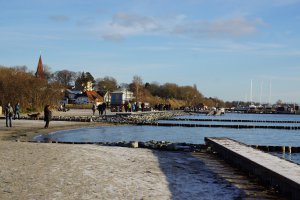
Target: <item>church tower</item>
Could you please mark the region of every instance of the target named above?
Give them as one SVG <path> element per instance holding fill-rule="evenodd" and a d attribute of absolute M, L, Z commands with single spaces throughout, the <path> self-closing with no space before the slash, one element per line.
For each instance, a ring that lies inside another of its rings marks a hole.
<path fill-rule="evenodd" d="M 40 55 L 38 63 L 37 70 L 35 74 L 35 75 L 37 78 L 41 78 L 41 79 L 45 78 L 43 64 L 42 63 L 42 59 L 41 55 Z"/>

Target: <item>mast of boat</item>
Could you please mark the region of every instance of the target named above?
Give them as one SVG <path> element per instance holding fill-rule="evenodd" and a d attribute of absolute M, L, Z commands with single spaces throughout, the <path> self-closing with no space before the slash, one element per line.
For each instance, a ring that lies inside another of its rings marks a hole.
<path fill-rule="evenodd" d="M 260 105 L 262 105 L 262 93 L 263 81 L 261 81 L 260 90 Z"/>
<path fill-rule="evenodd" d="M 269 103 L 271 106 L 271 94 L 272 86 L 271 81 L 270 79 L 269 88 Z"/>
<path fill-rule="evenodd" d="M 252 105 L 253 104 L 252 99 L 252 89 L 253 91 L 252 84 L 252 80 L 251 78 L 251 82 L 250 95 L 250 105 Z"/>

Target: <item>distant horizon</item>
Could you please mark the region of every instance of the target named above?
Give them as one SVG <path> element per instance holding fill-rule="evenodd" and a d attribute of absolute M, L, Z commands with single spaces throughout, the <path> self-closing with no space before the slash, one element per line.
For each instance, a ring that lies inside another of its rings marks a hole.
<path fill-rule="evenodd" d="M 292 103 L 300 102 L 300 94 L 299 90 L 300 80 L 300 29 L 298 25 L 300 21 L 300 0 L 255 0 L 247 2 L 236 0 L 213 0 L 209 1 L 191 0 L 182 1 L 176 0 L 153 1 L 147 0 L 130 0 L 123 2 L 113 0 L 87 1 L 77 0 L 71 1 L 65 0 L 39 1 L 33 0 L 23 1 L 12 0 L 1 2 L 2 12 L 0 16 L 0 64 L 7 67 L 24 65 L 34 72 L 37 66 L 39 56 L 41 51 L 44 64 L 49 66 L 53 72 L 64 69 L 77 72 L 82 71 L 90 72 L 94 77 L 99 78 L 106 76 L 114 77 L 120 83 L 130 83 L 134 75 L 142 76 L 143 82 L 175 83 L 181 86 L 195 84 L 200 92 L 206 97 L 216 97 L 225 101 L 250 100 L 250 81 L 253 81 L 252 99 L 256 102 L 269 102 L 274 103 L 279 100 Z M 272 82 L 271 97 L 269 93 L 269 82 Z"/>

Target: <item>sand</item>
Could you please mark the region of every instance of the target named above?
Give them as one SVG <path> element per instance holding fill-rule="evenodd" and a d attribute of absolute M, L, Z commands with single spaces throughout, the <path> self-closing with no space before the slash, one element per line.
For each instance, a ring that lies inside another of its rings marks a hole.
<path fill-rule="evenodd" d="M 242 195 L 242 191 L 236 188 L 224 180 L 218 180 L 215 174 L 205 167 L 203 163 L 199 160 L 186 153 L 158 152 L 145 149 L 135 149 L 116 147 L 108 147 L 89 145 L 43 144 L 32 143 L 0 142 L 0 199 L 174 199 L 197 199 L 200 195 L 205 199 L 222 196 L 226 199 L 233 199 Z"/>
<path fill-rule="evenodd" d="M 144 149 L 139 149 L 116 147 L 109 147 L 93 145 L 76 145 L 45 143 L 15 142 L 19 141 L 26 141 L 35 135 L 48 133 L 53 131 L 84 126 L 97 126 L 102 125 L 97 123 L 63 122 L 51 121 L 49 130 L 43 128 L 44 122 L 36 120 L 14 120 L 12 129 L 4 127 L 5 122 L 2 118 L 0 122 L 0 199 L 100 199 L 227 199 L 241 199 L 245 198 L 276 199 L 276 197 L 266 194 L 264 189 L 250 183 L 245 176 L 238 174 L 224 164 L 216 164 L 215 157 L 204 154 L 195 155 L 185 152 L 167 152 Z M 250 185 L 251 194 L 247 190 L 246 185 Z"/>

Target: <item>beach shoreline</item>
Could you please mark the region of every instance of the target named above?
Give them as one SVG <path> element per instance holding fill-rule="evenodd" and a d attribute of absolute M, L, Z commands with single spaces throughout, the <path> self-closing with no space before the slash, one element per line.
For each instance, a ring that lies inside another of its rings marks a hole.
<path fill-rule="evenodd" d="M 251 182 L 213 155 L 202 153 L 195 154 L 187 152 L 162 151 L 139 148 L 112 147 L 87 144 L 83 145 L 77 144 L 35 143 L 28 142 L 36 135 L 45 134 L 61 130 L 73 129 L 85 127 L 108 126 L 113 124 L 94 122 L 51 121 L 48 129 L 44 129 L 44 120 L 13 120 L 13 128 L 5 127 L 5 120 L 0 120 L 0 164 L 0 199 L 198 199 L 202 197 L 206 199 L 238 199 L 258 197 L 262 199 L 277 199 L 276 195 L 270 194 L 263 188 Z"/>
<path fill-rule="evenodd" d="M 0 128 L 0 140 L 19 141 L 32 141 L 35 136 L 43 134 L 49 134 L 49 133 L 58 131 L 62 130 L 75 129 L 85 127 L 108 126 L 112 125 L 108 123 L 98 122 L 79 122 L 57 121 L 51 121 L 50 124 L 49 128 L 45 129 L 44 126 L 44 121 L 40 120 L 26 120 L 20 119 L 22 120 L 13 120 L 13 127 L 5 127 L 5 121 L 1 120 L 3 125 Z"/>

